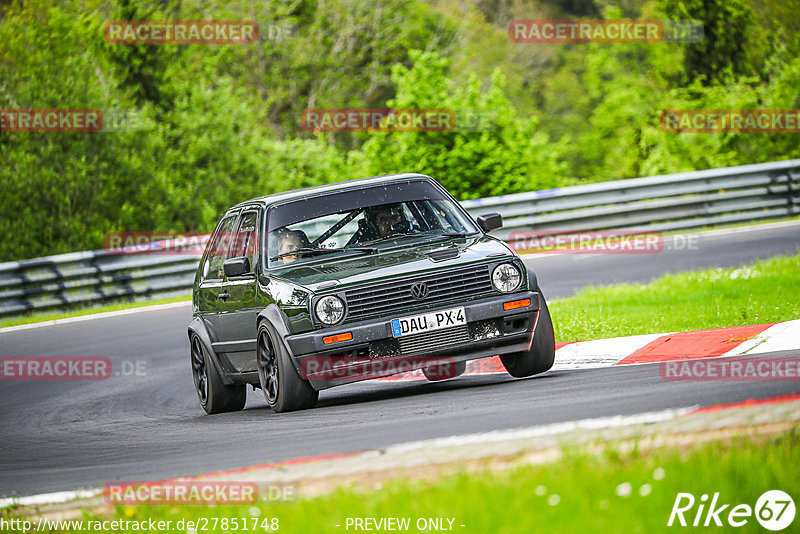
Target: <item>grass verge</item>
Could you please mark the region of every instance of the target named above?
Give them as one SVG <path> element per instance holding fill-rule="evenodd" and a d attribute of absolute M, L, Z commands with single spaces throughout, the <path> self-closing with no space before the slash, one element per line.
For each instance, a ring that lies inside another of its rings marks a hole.
<path fill-rule="evenodd" d="M 286 534 L 347 532 L 348 518 L 410 518 L 410 532 L 418 532 L 416 521 L 434 518 L 452 519 L 452 531 L 466 533 L 574 532 L 647 533 L 664 531 L 678 493 L 693 493 L 698 503 L 684 515 L 690 525 L 694 519 L 701 495 L 719 493 L 719 504 L 731 503 L 721 518 L 723 522 L 733 505 L 744 504 L 754 507 L 761 493 L 774 489 L 795 493 L 800 467 L 796 461 L 800 435 L 795 429 L 771 436 L 742 437 L 675 448 L 637 449 L 624 453 L 609 445 L 602 454 L 591 454 L 581 449 L 567 450 L 561 458 L 551 463 L 496 472 L 487 469 L 476 473 L 461 473 L 429 482 L 396 479 L 369 490 L 341 489 L 325 496 L 280 504 L 251 506 L 116 506 L 112 512 L 113 518 L 130 521 L 170 521 L 172 531 L 183 520 L 182 532 L 188 532 L 186 521 L 206 521 L 207 531 L 219 532 L 239 530 L 260 531 L 264 520 Z M 764 532 L 754 516 L 737 532 Z M 103 521 L 111 518 L 84 512 L 82 521 Z M 66 533 L 80 530 L 75 525 L 61 529 Z M 238 527 L 233 529 L 231 519 L 237 519 Z M 92 526 L 84 523 L 84 531 Z"/>
<path fill-rule="evenodd" d="M 629 335 L 704 329 L 800 319 L 800 302 L 796 297 L 800 292 L 800 254 L 794 256 L 773 258 L 742 267 L 726 269 L 716 269 L 667 275 L 648 284 L 638 285 L 617 285 L 583 290 L 575 296 L 554 302 L 551 307 L 556 339 L 566 341 L 579 341 Z"/>

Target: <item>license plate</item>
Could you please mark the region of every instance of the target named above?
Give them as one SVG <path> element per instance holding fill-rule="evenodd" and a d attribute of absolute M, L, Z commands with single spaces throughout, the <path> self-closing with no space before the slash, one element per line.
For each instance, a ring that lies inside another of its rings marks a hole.
<path fill-rule="evenodd" d="M 465 312 L 463 307 L 449 309 L 426 313 L 418 315 L 392 319 L 391 323 L 393 336 L 396 338 L 404 336 L 432 331 L 460 325 L 466 324 Z"/>

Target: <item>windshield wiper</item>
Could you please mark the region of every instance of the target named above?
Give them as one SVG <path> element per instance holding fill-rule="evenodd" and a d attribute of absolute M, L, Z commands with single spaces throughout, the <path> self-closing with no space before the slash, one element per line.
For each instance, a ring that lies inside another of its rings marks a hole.
<path fill-rule="evenodd" d="M 466 237 L 470 235 L 474 234 L 474 232 L 469 234 L 468 233 L 456 232 L 450 232 L 446 233 L 438 234 L 436 235 L 441 235 L 447 237 Z"/>
<path fill-rule="evenodd" d="M 377 249 L 370 247 L 357 247 L 335 248 L 320 248 L 302 247 L 300 248 L 286 252 L 270 258 L 271 261 L 275 261 L 284 257 L 293 256 L 300 254 L 307 254 L 314 255 L 332 253 L 353 251 L 371 254 L 377 252 Z"/>
<path fill-rule="evenodd" d="M 399 233 L 395 233 L 379 238 L 369 241 L 365 242 L 365 245 L 375 244 L 387 241 L 398 238 L 405 237 L 421 237 L 427 235 L 419 232 L 401 232 Z"/>
<path fill-rule="evenodd" d="M 396 233 L 364 243 L 371 245 L 401 237 L 422 237 L 429 238 L 428 241 L 434 241 L 440 239 L 444 239 L 456 237 L 467 237 L 468 234 L 455 232 L 449 233 L 433 233 L 433 234 L 422 232 L 414 232 L 412 233 L 406 232 Z"/>

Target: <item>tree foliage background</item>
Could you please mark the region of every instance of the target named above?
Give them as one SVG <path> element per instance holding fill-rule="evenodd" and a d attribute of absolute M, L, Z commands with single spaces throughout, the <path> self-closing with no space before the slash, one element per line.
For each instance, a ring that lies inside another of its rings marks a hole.
<path fill-rule="evenodd" d="M 436 177 L 459 198 L 474 198 L 598 181 L 800 157 L 797 134 L 665 133 L 658 124 L 663 109 L 800 109 L 800 0 L 566 0 L 557 2 L 510 0 L 297 0 L 291 1 L 187 0 L 0 0 L 0 108 L 96 108 L 124 113 L 129 119 L 114 131 L 99 133 L 0 133 L 0 261 L 101 247 L 104 233 L 114 231 L 210 231 L 222 210 L 247 198 L 310 185 L 390 172 L 422 172 Z M 698 43 L 612 44 L 518 44 L 508 40 L 508 21 L 521 18 L 597 18 L 700 19 L 705 27 L 705 38 Z M 303 109 L 332 107 L 456 108 L 483 112 L 493 121 L 483 130 L 430 133 L 311 133 L 299 128 Z M 258 42 L 245 45 L 111 45 L 103 39 L 103 23 L 112 20 L 207 20 L 257 20 L 262 33 Z"/>

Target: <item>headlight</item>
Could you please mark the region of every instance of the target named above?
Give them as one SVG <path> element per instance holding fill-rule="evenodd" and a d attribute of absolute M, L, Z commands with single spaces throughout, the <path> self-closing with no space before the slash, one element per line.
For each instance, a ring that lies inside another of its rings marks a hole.
<path fill-rule="evenodd" d="M 494 268 L 492 275 L 492 283 L 497 290 L 504 293 L 508 293 L 514 291 L 520 286 L 521 280 L 521 275 L 519 269 L 511 263 L 504 263 Z"/>
<path fill-rule="evenodd" d="M 335 296 L 326 296 L 317 301 L 315 308 L 315 312 L 318 319 L 325 324 L 332 325 L 341 321 L 344 316 L 344 304 L 341 299 Z"/>

